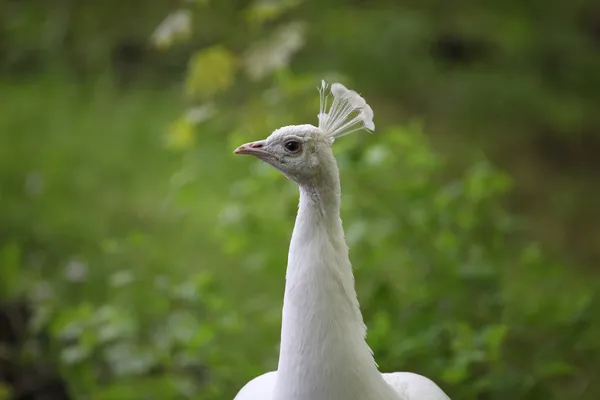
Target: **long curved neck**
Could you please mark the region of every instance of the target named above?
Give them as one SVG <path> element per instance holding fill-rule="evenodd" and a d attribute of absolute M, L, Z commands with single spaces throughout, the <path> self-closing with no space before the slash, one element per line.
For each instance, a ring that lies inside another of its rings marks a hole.
<path fill-rule="evenodd" d="M 323 175 L 318 177 L 314 181 L 300 187 L 300 204 L 290 246 L 283 308 L 280 356 L 273 400 L 348 400 L 374 398 L 385 400 L 397 398 L 378 371 L 370 349 L 364 340 L 366 331 L 355 292 L 353 275 L 340 217 L 340 187 L 338 170 L 334 160 L 332 167 L 323 169 Z"/>

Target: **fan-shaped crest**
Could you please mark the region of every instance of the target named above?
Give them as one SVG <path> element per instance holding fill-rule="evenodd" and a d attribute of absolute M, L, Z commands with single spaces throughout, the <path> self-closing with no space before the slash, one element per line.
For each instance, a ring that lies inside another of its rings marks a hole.
<path fill-rule="evenodd" d="M 320 111 L 318 115 L 319 122 L 318 126 L 322 132 L 334 139 L 354 132 L 363 129 L 370 131 L 374 131 L 375 127 L 373 120 L 373 110 L 357 92 L 348 89 L 343 85 L 339 83 L 334 83 L 330 86 L 323 81 L 319 89 L 320 97 Z M 330 107 L 328 108 L 329 97 L 334 97 Z"/>

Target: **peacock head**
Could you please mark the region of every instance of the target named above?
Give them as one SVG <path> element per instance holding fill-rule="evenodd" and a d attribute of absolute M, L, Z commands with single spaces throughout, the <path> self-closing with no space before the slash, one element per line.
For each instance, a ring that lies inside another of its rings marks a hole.
<path fill-rule="evenodd" d="M 330 88 L 323 80 L 319 89 L 320 97 L 320 111 L 318 115 L 318 126 L 308 125 L 299 125 L 287 126 L 277 129 L 266 139 L 241 145 L 235 150 L 235 154 L 243 154 L 256 156 L 282 172 L 285 176 L 301 185 L 312 180 L 315 176 L 322 172 L 328 165 L 335 164 L 331 147 L 335 139 L 360 130 L 374 131 L 373 112 L 371 108 L 359 94 L 338 83 L 333 83 Z M 329 107 L 330 97 L 334 98 Z"/>

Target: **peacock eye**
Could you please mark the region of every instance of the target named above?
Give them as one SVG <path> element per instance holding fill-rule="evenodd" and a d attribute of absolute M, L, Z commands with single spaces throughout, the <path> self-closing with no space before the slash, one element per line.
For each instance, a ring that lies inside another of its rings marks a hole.
<path fill-rule="evenodd" d="M 284 148 L 290 153 L 297 153 L 302 150 L 301 149 L 302 147 L 300 142 L 295 140 L 289 140 L 291 141 L 287 141 L 284 145 Z"/>

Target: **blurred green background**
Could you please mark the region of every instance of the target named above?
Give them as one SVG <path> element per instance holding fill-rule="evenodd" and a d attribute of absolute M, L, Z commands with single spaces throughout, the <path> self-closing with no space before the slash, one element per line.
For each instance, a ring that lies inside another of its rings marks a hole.
<path fill-rule="evenodd" d="M 376 134 L 353 134 L 334 144 L 343 182 L 343 217 L 370 344 L 383 371 L 408 370 L 432 377 L 453 399 L 600 399 L 600 49 L 600 2 L 578 0 L 385 1 L 297 0 L 154 0 L 56 1 L 4 0 L 0 2 L 0 400 L 13 399 L 230 399 L 250 378 L 276 367 L 287 247 L 297 205 L 297 187 L 257 160 L 234 157 L 233 148 L 247 140 L 263 139 L 281 125 L 316 123 L 319 80 L 339 81 L 360 92 L 375 109 Z"/>

